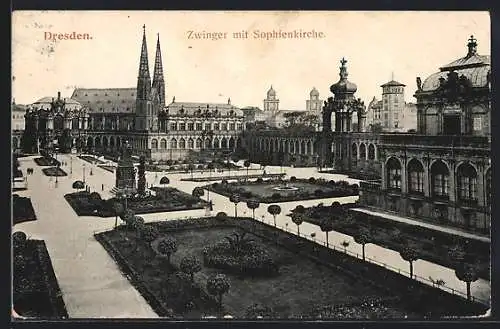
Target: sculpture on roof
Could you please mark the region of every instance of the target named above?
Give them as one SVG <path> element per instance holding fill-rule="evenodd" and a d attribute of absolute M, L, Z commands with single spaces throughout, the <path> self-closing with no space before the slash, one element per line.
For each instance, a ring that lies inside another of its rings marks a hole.
<path fill-rule="evenodd" d="M 417 77 L 416 79 L 417 87 L 418 91 L 421 91 L 422 89 L 422 82 L 420 77 Z"/>

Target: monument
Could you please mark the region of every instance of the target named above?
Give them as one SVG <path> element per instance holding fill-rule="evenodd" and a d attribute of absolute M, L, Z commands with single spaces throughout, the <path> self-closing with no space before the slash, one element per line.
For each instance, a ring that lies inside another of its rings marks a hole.
<path fill-rule="evenodd" d="M 133 162 L 131 155 L 132 151 L 128 141 L 126 141 L 121 151 L 121 155 L 118 162 L 116 170 L 116 177 L 115 190 L 122 192 L 129 195 L 135 193 L 136 189 L 136 180 L 135 178 L 136 174 Z"/>

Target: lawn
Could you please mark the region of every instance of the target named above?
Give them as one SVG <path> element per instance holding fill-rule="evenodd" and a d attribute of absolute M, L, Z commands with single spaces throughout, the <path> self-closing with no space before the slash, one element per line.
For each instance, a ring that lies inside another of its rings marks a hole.
<path fill-rule="evenodd" d="M 171 187 L 161 188 L 155 186 L 156 196 L 136 197 L 131 197 L 127 199 L 127 208 L 137 214 L 141 214 L 187 210 L 198 209 L 203 209 L 207 204 L 205 201 Z M 124 202 L 113 198 L 105 200 L 99 199 L 91 200 L 91 193 L 80 191 L 82 192 L 71 193 L 64 196 L 66 200 L 74 210 L 78 216 L 88 216 L 109 217 L 116 216 L 112 207 L 115 202 L 119 202 L 123 204 Z"/>
<path fill-rule="evenodd" d="M 453 269 L 453 264 L 449 256 L 449 251 L 456 245 L 462 245 L 467 246 L 467 255 L 477 263 L 479 276 L 488 280 L 490 279 L 490 243 L 465 238 L 419 226 L 394 221 L 381 217 L 375 216 L 348 209 L 355 205 L 345 204 L 341 206 L 316 206 L 305 209 L 304 221 L 319 225 L 325 217 L 331 220 L 336 231 L 353 236 L 359 232 L 361 228 L 366 228 L 370 233 L 370 240 L 377 245 L 394 250 L 400 250 L 409 243 L 418 249 L 419 258 L 448 267 Z M 344 220 L 349 217 L 349 221 Z"/>
<path fill-rule="evenodd" d="M 309 179 L 297 179 L 294 177 L 287 181 L 276 179 L 267 179 L 269 180 L 257 179 L 256 181 L 228 183 L 224 182 L 220 184 L 216 183 L 205 187 L 215 192 L 229 197 L 234 194 L 239 194 L 243 202 L 245 202 L 250 199 L 256 199 L 264 203 L 283 202 L 336 197 L 341 197 L 357 195 L 359 187 L 355 184 L 350 185 L 346 182 L 341 181 L 337 182 L 311 178 Z M 286 187 L 293 188 L 289 190 L 278 190 L 275 188 Z"/>
<path fill-rule="evenodd" d="M 67 176 L 67 173 L 62 169 L 58 167 L 48 167 L 50 168 L 46 168 L 42 169 L 42 171 L 46 176 L 50 176 L 54 177 L 56 176 L 60 177 L 63 176 Z"/>
<path fill-rule="evenodd" d="M 13 196 L 13 225 L 24 222 L 37 220 L 30 198 L 25 197 L 21 197 L 15 193 Z"/>
<path fill-rule="evenodd" d="M 89 163 L 94 164 L 104 164 L 105 162 L 94 157 L 90 156 L 77 156 L 81 159 Z"/>
<path fill-rule="evenodd" d="M 52 157 L 40 157 L 34 159 L 35 163 L 40 166 L 55 166 L 59 164 L 60 166 L 60 162 L 54 158 Z"/>
<path fill-rule="evenodd" d="M 96 238 L 115 259 L 122 270 L 160 316 L 183 318 L 197 318 L 201 316 L 230 314 L 236 318 L 247 318 L 252 305 L 272 310 L 273 318 L 293 318 L 312 319 L 320 316 L 340 319 L 355 318 L 362 319 L 439 317 L 445 315 L 481 314 L 485 307 L 470 303 L 458 297 L 428 286 L 391 271 L 349 256 L 341 252 L 332 250 L 258 222 L 242 218 L 229 218 L 221 219 L 216 217 L 148 223 L 138 230 L 122 225 L 115 230 L 96 234 Z M 191 295 L 190 302 L 183 304 L 176 303 L 173 291 L 168 288 L 184 256 L 194 256 L 203 260 L 202 252 L 203 248 L 218 242 L 236 231 L 245 230 L 253 240 L 267 250 L 279 267 L 279 275 L 266 277 L 232 274 L 224 270 L 209 268 L 202 263 L 201 270 L 193 276 L 195 284 L 201 292 L 209 276 L 215 273 L 224 273 L 230 279 L 230 289 L 223 299 L 223 310 L 218 312 L 211 301 L 202 292 Z M 157 257 L 148 243 L 138 237 L 137 231 L 156 228 L 160 235 L 173 237 L 177 242 L 178 248 L 167 265 Z M 192 307 L 186 309 L 187 304 Z"/>
<path fill-rule="evenodd" d="M 43 319 L 63 319 L 68 317 L 68 315 L 61 294 L 44 241 L 38 240 L 27 240 L 25 247 L 20 250 L 15 249 L 14 255 L 13 292 L 14 309 L 19 315 L 34 318 L 38 320 Z"/>

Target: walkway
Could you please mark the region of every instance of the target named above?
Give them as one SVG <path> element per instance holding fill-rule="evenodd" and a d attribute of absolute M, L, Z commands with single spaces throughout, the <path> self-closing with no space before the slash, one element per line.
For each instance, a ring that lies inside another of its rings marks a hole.
<path fill-rule="evenodd" d="M 410 218 L 379 212 L 361 208 L 354 208 L 351 210 L 362 212 L 367 214 L 374 215 L 386 218 L 391 220 L 409 224 L 423 227 L 432 229 L 438 231 L 455 235 L 464 237 L 465 238 L 472 239 L 484 242 L 491 243 L 490 238 L 466 232 L 448 227 L 441 226 L 410 219 Z"/>
<path fill-rule="evenodd" d="M 43 175 L 41 168 L 34 163 L 32 157 L 20 159 L 21 168 L 25 173 L 27 167 L 35 168 L 35 173 L 28 177 L 29 190 L 22 194 L 31 198 L 38 220 L 33 222 L 27 222 L 14 226 L 13 231 L 22 230 L 31 238 L 45 240 L 68 313 L 71 318 L 153 318 L 158 317 L 144 299 L 132 286 L 120 271 L 115 263 L 104 249 L 93 237 L 93 231 L 108 229 L 114 224 L 114 220 L 104 220 L 93 217 L 78 217 L 63 197 L 64 194 L 73 192 L 71 185 L 75 178 L 68 177 L 58 178 L 58 188 L 55 187 L 55 180 Z M 93 190 L 97 190 L 103 180 L 110 176 L 96 170 L 95 175 L 88 177 L 87 182 L 91 185 Z M 74 157 L 73 164 L 74 168 L 82 165 L 83 161 Z M 59 156 L 60 160 L 69 161 L 69 156 Z M 62 168 L 69 173 L 69 167 Z"/>

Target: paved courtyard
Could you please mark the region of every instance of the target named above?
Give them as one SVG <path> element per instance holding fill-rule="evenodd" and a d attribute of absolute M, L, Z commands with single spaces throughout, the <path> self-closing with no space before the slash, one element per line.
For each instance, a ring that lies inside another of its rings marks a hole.
<path fill-rule="evenodd" d="M 69 163 L 63 169 L 68 173 L 67 177 L 58 178 L 58 186 L 55 188 L 55 179 L 42 175 L 41 168 L 32 161 L 33 157 L 21 158 L 20 162 L 23 174 L 29 166 L 35 169 L 35 174 L 28 176 L 28 190 L 18 193 L 22 196 L 29 196 L 32 201 L 38 220 L 19 224 L 14 227 L 14 231 L 23 230 L 29 237 L 45 240 L 70 318 L 152 318 L 157 317 L 144 299 L 121 273 L 114 262 L 93 236 L 94 232 L 109 230 L 114 226 L 114 218 L 78 217 L 62 196 L 75 191 L 70 187 L 75 180 L 82 180 L 85 170 L 85 180 L 92 190 L 100 193 L 104 199 L 112 196 L 110 192 L 114 185 L 114 174 L 84 161 L 73 155 L 59 155 L 58 159 Z M 443 279 L 450 289 L 465 293 L 465 284 L 456 278 L 453 270 L 422 260 L 417 260 L 414 264 L 414 273 L 421 278 Z M 298 229 L 287 215 L 299 204 L 308 207 L 319 203 L 330 204 L 335 200 L 342 203 L 353 202 L 359 197 L 343 197 L 279 203 L 282 210 L 276 219 L 278 227 L 296 234 Z M 384 263 L 388 268 L 403 273 L 408 270 L 408 263 L 402 260 L 398 252 L 369 243 L 366 247 L 366 256 L 376 262 Z M 316 168 L 293 168 L 265 167 L 266 173 L 276 173 L 285 172 L 288 177 L 295 176 L 299 178 L 320 177 L 330 180 L 344 180 L 350 183 L 359 183 L 359 181 L 340 175 L 318 173 Z M 198 217 L 210 214 L 205 210 L 188 211 L 141 215 L 147 222 L 177 218 Z M 234 205 L 228 198 L 212 192 L 208 195 L 205 190 L 204 200 L 211 199 L 214 204 L 213 215 L 222 210 L 230 215 L 234 214 Z M 331 247 L 339 248 L 343 241 L 349 241 L 347 250 L 355 256 L 361 254 L 361 246 L 355 243 L 352 237 L 336 232 L 330 232 L 329 239 Z M 179 180 L 192 174 L 168 174 L 170 181 L 169 185 L 190 194 L 195 187 L 205 185 L 207 182 L 191 182 Z M 300 227 L 300 234 L 324 245 L 325 233 L 321 232 L 318 226 L 304 222 Z M 481 279 L 471 284 L 473 297 L 489 299 L 491 289 L 489 281 Z M 261 204 L 255 212 L 256 218 L 269 224 L 273 223 L 272 216 L 267 213 L 267 204 Z M 153 184 L 158 185 L 163 173 L 146 172 L 148 185 Z M 251 216 L 252 212 L 247 208 L 245 203 L 239 203 L 238 208 L 238 216 Z M 203 177 L 206 173 L 194 173 L 194 177 Z M 239 175 L 246 176 L 246 170 L 239 170 Z M 213 176 L 221 176 L 226 173 L 212 173 Z M 252 168 L 259 168 L 259 165 L 252 164 Z M 69 166 L 72 161 L 72 174 Z"/>

